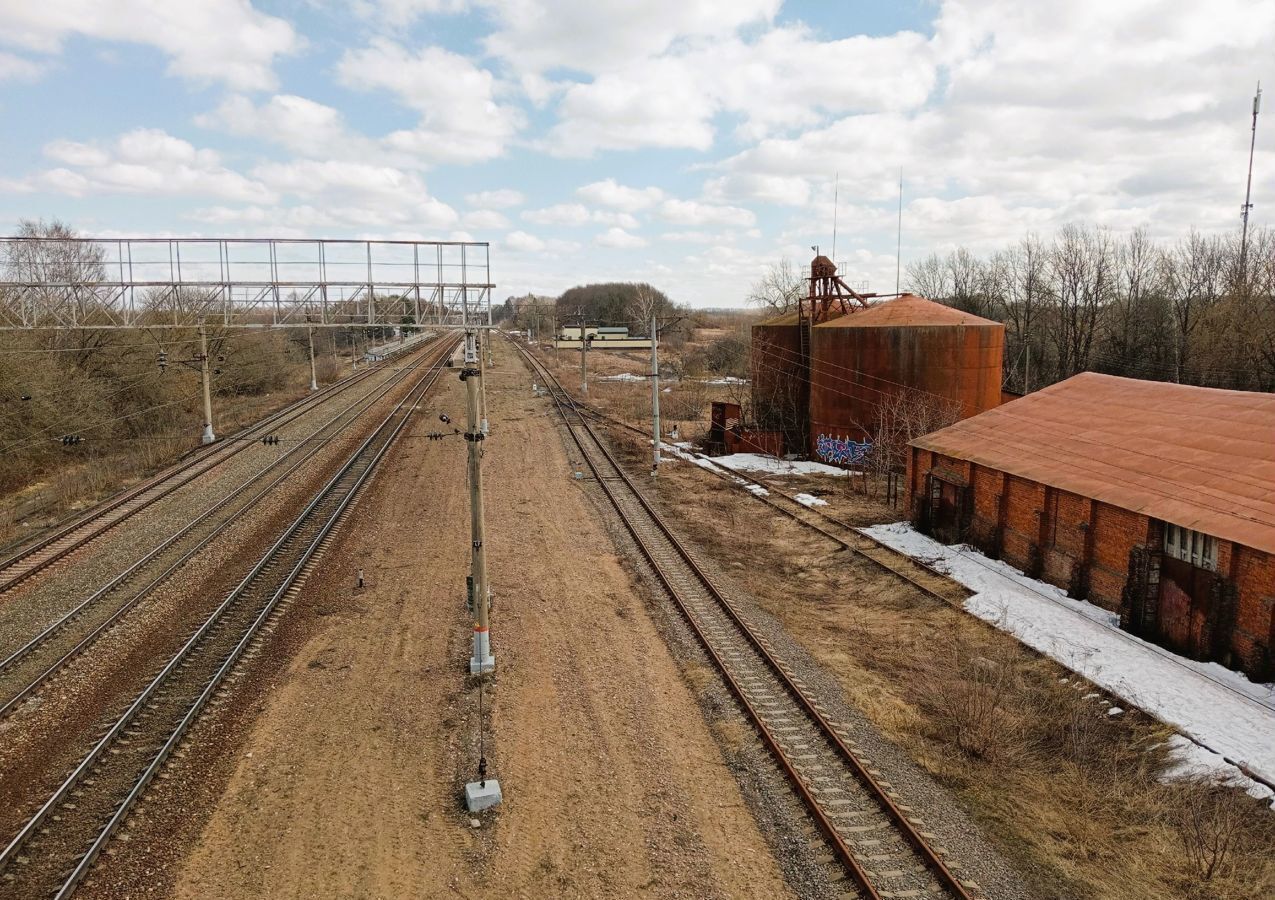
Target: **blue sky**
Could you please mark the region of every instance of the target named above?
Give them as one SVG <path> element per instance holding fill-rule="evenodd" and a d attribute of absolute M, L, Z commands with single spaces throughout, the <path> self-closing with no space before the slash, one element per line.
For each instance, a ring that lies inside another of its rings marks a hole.
<path fill-rule="evenodd" d="M 833 178 L 839 178 L 837 257 L 851 280 L 893 290 L 896 177 L 905 170 L 904 261 L 962 244 L 985 253 L 1033 231 L 1045 237 L 1066 222 L 1088 222 L 1123 231 L 1139 225 L 1168 241 L 1194 227 L 1214 232 L 1237 226 L 1249 135 L 1247 113 L 1255 84 L 1275 57 L 1275 1 L 1024 3 L 986 0 L 881 3 L 762 0 L 182 0 L 0 0 L 0 231 L 28 218 L 59 218 L 88 234 L 460 238 L 490 241 L 498 295 L 556 291 L 592 279 L 648 280 L 693 305 L 738 305 L 765 265 L 785 256 L 804 265 L 811 244 L 832 245 Z M 1275 175 L 1275 124 L 1259 134 L 1254 221 L 1268 223 Z"/>

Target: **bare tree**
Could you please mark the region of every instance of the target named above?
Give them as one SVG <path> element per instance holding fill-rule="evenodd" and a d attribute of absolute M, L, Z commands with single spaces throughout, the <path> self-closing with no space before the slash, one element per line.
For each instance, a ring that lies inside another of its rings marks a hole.
<path fill-rule="evenodd" d="M 909 264 L 907 269 L 908 281 L 908 290 L 921 296 L 936 300 L 945 301 L 953 294 L 949 269 L 943 260 L 936 254 L 932 253 L 922 259 Z"/>
<path fill-rule="evenodd" d="M 1022 362 L 1020 390 L 1028 393 L 1032 388 L 1033 353 L 1038 364 L 1040 359 L 1037 331 L 1042 306 L 1047 302 L 1049 288 L 1046 251 L 1034 235 L 1029 235 L 1004 254 L 1000 269 L 1003 273 L 1003 290 L 999 293 L 1001 312 L 1004 321 L 1010 326 L 1011 340 L 1011 357 Z"/>
<path fill-rule="evenodd" d="M 1108 232 L 1068 225 L 1061 230 L 1055 241 L 1051 255 L 1051 265 L 1055 288 L 1050 297 L 1055 319 L 1052 337 L 1057 354 L 1058 375 L 1064 379 L 1088 368 L 1101 310 L 1114 291 L 1114 257 L 1112 240 Z"/>
<path fill-rule="evenodd" d="M 750 287 L 746 300 L 749 304 L 774 314 L 780 314 L 796 308 L 801 299 L 808 293 L 805 279 L 799 275 L 789 259 L 784 258 L 767 267 L 761 278 Z"/>
<path fill-rule="evenodd" d="M 1219 244 L 1216 238 L 1206 238 L 1194 230 L 1163 257 L 1164 264 L 1163 271 L 1175 323 L 1174 364 L 1174 380 L 1181 382 L 1190 360 L 1191 339 L 1199 324 L 1205 309 L 1217 300 L 1223 268 Z"/>

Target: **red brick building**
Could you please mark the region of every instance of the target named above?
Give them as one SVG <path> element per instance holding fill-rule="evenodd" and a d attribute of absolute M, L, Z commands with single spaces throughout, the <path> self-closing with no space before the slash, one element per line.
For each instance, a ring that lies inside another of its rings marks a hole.
<path fill-rule="evenodd" d="M 912 441 L 907 478 L 910 517 L 919 528 L 947 542 L 962 541 L 1120 615 L 1124 628 L 1193 658 L 1216 660 L 1261 680 L 1275 679 L 1275 395 L 1203 388 L 1085 373 Z"/>

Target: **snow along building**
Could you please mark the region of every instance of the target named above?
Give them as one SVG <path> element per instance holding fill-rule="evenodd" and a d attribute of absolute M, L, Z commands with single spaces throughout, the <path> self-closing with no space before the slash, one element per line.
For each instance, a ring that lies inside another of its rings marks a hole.
<path fill-rule="evenodd" d="M 946 542 L 962 541 L 1120 615 L 1123 628 L 1193 658 L 1218 661 L 1262 681 L 1275 679 L 1275 395 L 1205 388 L 1084 373 L 912 441 L 907 476 L 910 515 L 916 526 Z"/>

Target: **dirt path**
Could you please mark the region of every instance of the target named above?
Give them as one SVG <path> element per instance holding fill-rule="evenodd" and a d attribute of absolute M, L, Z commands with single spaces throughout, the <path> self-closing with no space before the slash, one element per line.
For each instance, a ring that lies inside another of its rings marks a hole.
<path fill-rule="evenodd" d="M 460 385 L 452 374 L 360 505 L 345 536 L 329 554 L 324 583 L 312 582 L 296 611 L 311 607 L 310 625 L 245 735 L 227 746 L 236 756 L 210 816 L 176 873 L 172 893 L 181 897 L 463 897 L 499 894 L 520 897 L 791 897 L 688 686 L 587 497 L 574 480 L 546 400 L 530 397 L 530 379 L 507 346 L 498 343 L 496 367 L 487 380 L 492 433 L 487 445 L 489 556 L 495 601 L 492 640 L 500 669 L 492 690 L 493 768 L 508 797 L 499 813 L 473 828 L 458 799 L 460 783 L 473 774 L 473 688 L 464 682 L 469 637 L 462 603 L 468 546 L 462 441 L 425 441 L 441 410 L 457 418 L 464 408 Z M 351 574 L 361 564 L 368 580 L 362 593 L 351 588 Z"/>

